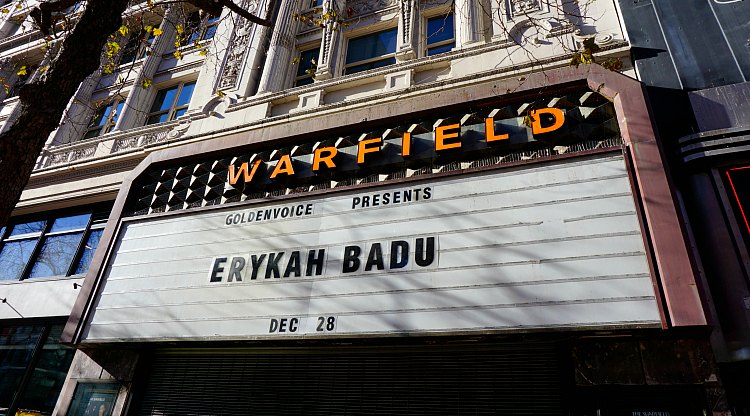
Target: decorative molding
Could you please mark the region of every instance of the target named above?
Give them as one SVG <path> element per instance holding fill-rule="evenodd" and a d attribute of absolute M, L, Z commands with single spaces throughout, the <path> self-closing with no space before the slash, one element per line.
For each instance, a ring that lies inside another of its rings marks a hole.
<path fill-rule="evenodd" d="M 234 25 L 235 29 L 232 33 L 231 37 L 227 44 L 232 46 L 228 48 L 220 70 L 220 74 L 213 92 L 228 89 L 234 89 L 238 87 L 241 70 L 249 49 L 248 46 L 253 33 L 253 23 L 239 16 L 234 16 Z M 245 0 L 242 4 L 244 9 L 251 13 L 258 9 L 258 0 Z"/>
<path fill-rule="evenodd" d="M 403 3 L 404 1 L 411 2 L 410 0 L 356 0 L 347 2 L 347 10 L 351 10 L 351 15 L 346 17 L 352 18 L 378 12 L 398 6 L 400 2 Z"/>
<path fill-rule="evenodd" d="M 540 0 L 508 0 L 510 4 L 510 10 L 512 17 L 524 16 L 531 12 L 534 12 L 542 10 L 542 5 Z"/>

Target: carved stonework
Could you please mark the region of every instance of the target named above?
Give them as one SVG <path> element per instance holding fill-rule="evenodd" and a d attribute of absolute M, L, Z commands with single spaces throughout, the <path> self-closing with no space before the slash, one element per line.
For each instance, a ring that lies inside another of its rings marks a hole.
<path fill-rule="evenodd" d="M 407 44 L 410 42 L 411 27 L 412 23 L 411 14 L 413 7 L 413 0 L 401 0 L 401 7 L 400 9 L 403 22 L 402 43 Z"/>
<path fill-rule="evenodd" d="M 138 143 L 138 137 L 131 137 L 115 140 L 112 149 L 112 153 L 120 152 L 121 151 L 136 147 Z"/>
<path fill-rule="evenodd" d="M 166 140 L 168 136 L 167 131 L 162 131 L 154 133 L 148 134 L 141 137 L 141 141 L 140 146 L 143 147 L 154 144 L 162 142 Z"/>
<path fill-rule="evenodd" d="M 237 88 L 240 75 L 245 58 L 249 49 L 248 45 L 252 36 L 253 30 L 253 23 L 240 16 L 235 16 L 234 22 L 235 28 L 228 43 L 230 45 L 220 72 L 218 83 L 214 91 Z M 258 7 L 258 0 L 245 0 L 242 7 L 249 12 L 254 13 Z"/>
<path fill-rule="evenodd" d="M 393 7 L 397 6 L 399 2 L 398 0 L 360 0 L 354 1 L 347 2 L 347 10 L 351 10 L 351 17 L 353 17 L 376 12 Z"/>
<path fill-rule="evenodd" d="M 78 149 L 71 151 L 67 162 L 73 162 L 77 160 L 85 159 L 93 157 L 96 151 L 97 145 L 87 147 Z"/>
<path fill-rule="evenodd" d="M 527 13 L 541 10 L 542 6 L 540 0 L 510 0 L 510 9 L 512 16 L 516 16 L 528 14 Z"/>

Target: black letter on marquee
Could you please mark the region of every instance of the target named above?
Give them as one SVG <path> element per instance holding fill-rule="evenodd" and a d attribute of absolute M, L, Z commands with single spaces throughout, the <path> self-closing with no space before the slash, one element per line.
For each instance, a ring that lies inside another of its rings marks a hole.
<path fill-rule="evenodd" d="M 261 257 L 254 255 L 251 256 L 251 261 L 253 270 L 252 271 L 251 280 L 255 280 L 257 277 L 258 271 L 264 260 L 267 254 L 263 254 L 259 256 Z"/>
<path fill-rule="evenodd" d="M 380 243 L 373 243 L 370 249 L 365 267 L 365 271 L 370 271 L 374 264 L 378 270 L 383 270 L 384 266 L 382 250 Z"/>
<path fill-rule="evenodd" d="M 427 237 L 427 249 L 425 254 L 424 242 L 424 238 L 420 238 L 416 239 L 416 256 L 415 260 L 416 264 L 422 267 L 428 266 L 434 261 L 435 255 L 435 237 Z"/>
<path fill-rule="evenodd" d="M 409 258 L 409 246 L 408 241 L 398 240 L 391 243 L 390 254 L 390 269 L 397 269 L 405 267 L 407 265 Z"/>
<path fill-rule="evenodd" d="M 290 258 L 285 270 L 283 277 L 289 277 L 293 271 L 296 277 L 300 277 L 301 273 L 300 256 L 300 251 L 293 251 L 290 256 Z"/>
<path fill-rule="evenodd" d="M 346 246 L 344 250 L 344 255 L 342 273 L 348 273 L 357 271 L 360 265 L 359 257 L 361 253 L 361 248 L 358 246 Z"/>
<path fill-rule="evenodd" d="M 284 252 L 280 252 L 278 253 L 269 253 L 269 257 L 268 262 L 266 268 L 265 278 L 267 279 L 271 277 L 272 273 L 276 279 L 281 277 L 278 267 L 279 262 L 283 256 Z"/>
<path fill-rule="evenodd" d="M 228 282 L 232 282 L 234 276 L 237 282 L 242 281 L 241 272 L 244 267 L 245 267 L 246 261 L 243 257 L 233 257 L 231 262 L 230 267 L 228 274 Z"/>
<path fill-rule="evenodd" d="M 214 259 L 214 261 L 210 278 L 210 282 L 222 282 L 222 277 L 217 274 L 222 273 L 224 269 L 221 265 L 226 262 L 227 258 L 225 257 L 221 257 Z"/>
<path fill-rule="evenodd" d="M 325 249 L 319 249 L 317 259 L 315 256 L 315 250 L 309 250 L 306 268 L 306 276 L 312 276 L 312 270 L 313 264 L 315 267 L 315 275 L 321 275 L 325 256 Z"/>

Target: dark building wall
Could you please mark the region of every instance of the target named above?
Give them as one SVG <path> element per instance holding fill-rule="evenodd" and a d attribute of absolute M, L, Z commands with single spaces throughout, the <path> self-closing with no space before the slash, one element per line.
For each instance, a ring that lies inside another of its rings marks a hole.
<path fill-rule="evenodd" d="M 750 3 L 746 1 L 716 0 L 620 0 L 620 5 L 627 32 L 632 45 L 636 68 L 642 81 L 648 86 L 690 90 L 700 89 L 742 82 L 750 79 L 750 48 L 747 43 L 750 30 Z"/>

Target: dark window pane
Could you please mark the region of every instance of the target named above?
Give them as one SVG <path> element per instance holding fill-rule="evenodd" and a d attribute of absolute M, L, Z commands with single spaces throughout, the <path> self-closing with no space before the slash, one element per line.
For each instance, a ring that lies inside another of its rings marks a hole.
<path fill-rule="evenodd" d="M 171 119 L 175 119 L 183 115 L 187 112 L 187 108 L 183 108 L 183 109 L 176 110 L 173 114 L 173 118 Z"/>
<path fill-rule="evenodd" d="M 449 40 L 454 38 L 453 14 L 449 14 L 448 15 L 435 17 L 428 20 L 427 27 L 427 45 Z"/>
<path fill-rule="evenodd" d="M 40 253 L 36 259 L 29 277 L 32 278 L 38 277 L 59 276 L 65 276 L 79 246 L 83 233 L 76 233 L 47 237 Z"/>
<path fill-rule="evenodd" d="M 119 116 L 122 112 L 123 107 L 125 102 L 124 101 L 120 101 L 117 106 L 114 114 L 110 117 L 111 119 L 111 124 L 115 124 Z"/>
<path fill-rule="evenodd" d="M 98 109 L 96 113 L 92 119 L 90 126 L 103 126 L 106 122 L 110 112 L 112 108 L 112 103 Z"/>
<path fill-rule="evenodd" d="M 312 77 L 306 77 L 308 78 L 303 78 L 299 79 L 295 82 L 295 86 L 300 86 L 312 84 L 314 81 Z"/>
<path fill-rule="evenodd" d="M 434 47 L 428 49 L 427 54 L 427 56 L 430 56 L 448 52 L 452 50 L 455 46 L 455 43 L 451 43 L 443 45 Z"/>
<path fill-rule="evenodd" d="M 357 38 L 351 39 L 348 44 L 346 62 L 347 64 L 373 58 L 391 53 L 395 53 L 396 45 L 397 28 L 385 31 L 379 32 L 369 35 Z"/>
<path fill-rule="evenodd" d="M 174 107 L 179 107 L 188 104 L 192 95 L 195 86 L 195 82 L 191 82 L 183 85 L 181 92 L 180 90 L 180 95 Z"/>
<path fill-rule="evenodd" d="M 19 280 L 36 244 L 37 239 L 25 240 L 6 242 L 0 252 L 0 280 Z"/>
<path fill-rule="evenodd" d="M 151 116 L 148 119 L 146 124 L 154 124 L 168 121 L 168 113 L 162 113 L 162 114 Z"/>
<path fill-rule="evenodd" d="M 11 232 L 11 236 L 15 236 L 34 233 L 38 233 L 44 230 L 47 221 L 35 221 L 37 222 L 32 222 L 17 224 L 13 227 L 13 231 Z"/>
<path fill-rule="evenodd" d="M 8 408 L 28 364 L 30 362 L 33 350 L 37 343 L 42 332 L 43 328 L 38 326 L 5 326 L 0 329 L 0 408 Z"/>
<path fill-rule="evenodd" d="M 367 70 L 381 67 L 397 63 L 394 57 L 385 59 L 360 65 L 353 66 L 346 69 L 345 74 L 351 74 Z"/>
<path fill-rule="evenodd" d="M 206 29 L 204 37 L 203 35 L 203 40 L 208 40 L 213 38 L 214 37 L 217 30 L 217 25 L 215 24 L 210 26 L 209 25 Z"/>
<path fill-rule="evenodd" d="M 97 137 L 102 133 L 102 128 L 98 128 L 96 129 L 90 130 L 85 134 L 83 138 L 86 139 Z"/>
<path fill-rule="evenodd" d="M 201 35 L 201 22 L 200 13 L 196 11 L 190 14 L 187 18 L 184 25 L 186 32 L 190 34 L 188 37 L 188 42 L 191 43 L 199 39 Z"/>
<path fill-rule="evenodd" d="M 175 86 L 170 88 L 158 91 L 154 102 L 150 111 L 153 112 L 167 110 L 171 107 L 174 102 L 175 97 L 177 92 L 178 86 Z"/>
<path fill-rule="evenodd" d="M 63 325 L 55 325 L 51 329 L 29 383 L 19 403 L 19 408 L 31 410 L 46 414 L 52 413 L 74 355 L 75 350 L 60 344 L 59 339 L 63 330 Z"/>
<path fill-rule="evenodd" d="M 81 258 L 75 270 L 75 274 L 82 274 L 87 272 L 94 255 L 96 249 L 98 245 L 103 232 L 100 228 L 99 230 L 93 230 L 91 231 L 83 249 L 83 254 L 82 252 Z"/>
<path fill-rule="evenodd" d="M 66 217 L 62 217 L 55 220 L 51 228 L 50 232 L 56 232 L 74 230 L 81 229 L 85 228 L 88 223 L 91 214 L 82 214 L 80 215 L 70 216 Z"/>
<path fill-rule="evenodd" d="M 308 70 L 313 70 L 316 66 L 317 60 L 319 56 L 319 48 L 313 49 L 301 52 L 298 64 L 297 76 L 304 76 L 309 75 Z"/>

